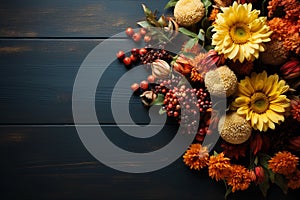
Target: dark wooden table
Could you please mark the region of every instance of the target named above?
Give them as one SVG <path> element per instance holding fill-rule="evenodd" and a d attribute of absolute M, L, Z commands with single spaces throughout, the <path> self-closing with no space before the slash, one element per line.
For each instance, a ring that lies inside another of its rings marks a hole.
<path fill-rule="evenodd" d="M 80 65 L 91 50 L 101 42 L 109 37 L 122 31 L 129 26 L 136 27 L 135 22 L 144 18 L 140 4 L 145 3 L 152 9 L 162 11 L 167 0 L 156 1 L 150 0 L 53 0 L 49 1 L 33 0 L 1 0 L 0 5 L 0 155 L 1 160 L 0 171 L 0 192 L 1 199 L 130 199 L 222 199 L 226 189 L 222 183 L 217 183 L 208 178 L 206 172 L 195 172 L 188 169 L 183 163 L 181 158 L 167 167 L 154 172 L 138 174 L 125 173 L 111 169 L 95 159 L 85 148 L 79 138 L 73 122 L 72 109 L 72 91 L 75 78 Z M 117 144 L 129 149 L 136 149 L 148 146 L 150 149 L 162 145 L 159 137 L 145 143 L 124 137 L 114 122 L 108 109 L 110 105 L 110 94 L 113 87 L 110 81 L 126 72 L 125 68 L 115 60 L 110 66 L 109 71 L 100 83 L 99 93 L 96 97 L 96 111 L 102 115 L 100 122 L 108 134 L 109 138 Z M 138 100 L 133 100 L 131 108 L 136 111 L 134 117 L 138 123 L 147 123 L 147 112 Z M 296 200 L 299 192 L 291 191 L 288 195 L 284 195 L 274 185 L 268 199 L 282 199 Z M 230 195 L 230 199 L 263 199 L 256 189 L 251 189 L 246 192 Z M 94 124 L 84 124 L 89 127 Z M 88 98 L 83 101 L 92 101 Z"/>

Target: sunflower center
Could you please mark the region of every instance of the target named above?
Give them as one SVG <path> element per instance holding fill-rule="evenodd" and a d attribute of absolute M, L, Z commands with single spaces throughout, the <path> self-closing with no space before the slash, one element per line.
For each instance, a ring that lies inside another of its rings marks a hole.
<path fill-rule="evenodd" d="M 232 39 L 234 43 L 239 44 L 243 44 L 247 42 L 250 36 L 250 30 L 248 26 L 244 24 L 238 23 L 234 25 L 230 28 L 230 33 L 231 39 Z"/>
<path fill-rule="evenodd" d="M 266 95 L 260 92 L 256 93 L 254 93 L 251 98 L 251 109 L 255 112 L 261 114 L 259 113 L 263 113 L 268 109 L 269 105 L 269 101 Z"/>

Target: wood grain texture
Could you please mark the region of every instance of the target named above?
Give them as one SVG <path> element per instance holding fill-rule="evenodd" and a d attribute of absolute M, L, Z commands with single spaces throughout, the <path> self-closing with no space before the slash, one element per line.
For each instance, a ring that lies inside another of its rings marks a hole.
<path fill-rule="evenodd" d="M 162 13 L 164 10 L 164 6 L 168 0 L 159 0 L 155 1 L 149 0 L 128 0 L 124 1 L 120 0 L 66 0 L 63 1 L 59 0 L 46 1 L 32 0 L 2 0 L 0 3 L 0 27 L 0 37 L 109 37 L 123 30 L 128 26 L 135 27 L 138 20 L 143 20 L 144 16 L 142 11 L 141 4 L 144 3 L 154 10 L 156 9 Z"/>
<path fill-rule="evenodd" d="M 0 156 L 5 162 L 1 163 L 1 180 L 0 184 L 1 188 L 1 195 L 13 199 L 123 199 L 137 199 L 141 200 L 152 199 L 223 199 L 224 190 L 224 186 L 221 182 L 217 183 L 213 181 L 206 175 L 207 171 L 197 172 L 190 170 L 183 164 L 181 159 L 179 159 L 168 167 L 155 172 L 140 174 L 129 174 L 113 170 L 95 160 L 86 150 L 83 146 L 76 132 L 74 127 L 48 127 L 4 127 L 0 128 Z M 256 189 L 252 188 L 244 193 L 238 192 L 231 197 L 231 199 L 237 199 L 250 200 L 254 199 L 263 200 L 263 199 Z M 273 188 L 268 199 L 293 200 L 297 199 L 297 192 L 293 191 L 285 196 L 277 188 Z M 111 140 L 119 140 L 120 143 L 125 141 L 118 136 L 115 125 L 107 128 L 112 135 Z M 141 143 L 136 143 L 137 147 L 141 148 Z M 129 146 L 135 144 L 129 141 Z"/>
<path fill-rule="evenodd" d="M 72 94 L 74 82 L 78 71 L 81 64 L 90 51 L 103 40 L 91 40 L 90 39 L 77 41 L 69 40 L 59 41 L 61 40 L 32 40 L 28 41 L 12 40 L 2 40 L 0 47 L 0 88 L 1 92 L 0 101 L 0 107 L 2 111 L 0 115 L 1 124 L 73 124 L 72 107 Z M 95 102 L 97 112 L 101 116 L 100 123 L 114 123 L 110 110 L 111 96 L 114 86 L 120 77 L 128 71 L 123 64 L 114 59 L 110 66 L 101 65 L 101 61 L 90 68 L 107 68 L 98 85 Z M 133 96 L 131 103 L 132 113 L 137 113 L 136 120 L 140 123 L 145 123 L 145 112 L 139 112 L 139 110 L 145 110 L 138 96 Z M 113 101 L 118 102 L 122 102 L 125 97 L 122 91 L 130 88 L 130 84 L 120 86 L 118 98 Z M 79 101 L 93 101 L 95 100 L 87 96 Z M 141 77 L 141 80 L 146 79 L 147 73 L 145 77 Z M 114 58 L 116 52 L 111 52 Z M 87 121 L 84 123 L 91 123 Z"/>

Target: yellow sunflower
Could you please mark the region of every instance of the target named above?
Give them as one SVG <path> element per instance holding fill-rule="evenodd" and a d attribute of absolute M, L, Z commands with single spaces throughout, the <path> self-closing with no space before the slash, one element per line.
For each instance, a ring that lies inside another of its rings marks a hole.
<path fill-rule="evenodd" d="M 288 107 L 290 107 L 290 101 L 284 94 L 289 88 L 289 86 L 285 84 L 285 80 L 279 80 L 278 74 L 267 76 L 267 73 L 265 71 L 259 74 L 253 72 L 250 77 L 246 76 L 238 85 L 237 97 L 232 104 L 233 108 L 237 109 L 237 114 L 244 116 L 246 120 L 251 122 L 251 126 L 255 129 L 262 131 L 266 131 L 268 128 L 275 129 L 275 123 L 279 123 L 284 121 L 284 115 Z"/>
<path fill-rule="evenodd" d="M 213 31 L 215 32 L 212 37 L 212 45 L 215 45 L 215 50 L 221 54 L 224 54 L 224 57 L 231 59 L 234 61 L 238 60 L 242 63 L 245 59 L 249 61 L 253 61 L 254 59 L 259 57 L 259 52 L 263 52 L 265 49 L 263 42 L 268 42 L 272 39 L 269 38 L 272 33 L 266 23 L 267 17 L 258 17 L 261 11 L 257 10 L 252 10 L 252 4 L 239 4 L 235 1 L 232 6 L 228 7 L 222 7 L 221 9 L 223 13 L 219 13 L 215 22 Z"/>

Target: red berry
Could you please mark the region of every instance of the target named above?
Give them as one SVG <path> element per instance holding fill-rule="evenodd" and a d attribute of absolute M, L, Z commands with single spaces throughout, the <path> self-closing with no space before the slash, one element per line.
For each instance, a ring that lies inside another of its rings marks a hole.
<path fill-rule="evenodd" d="M 141 81 L 140 86 L 143 90 L 147 90 L 148 88 L 148 82 L 144 80 L 145 81 Z"/>
<path fill-rule="evenodd" d="M 134 48 L 131 50 L 131 54 L 134 54 L 132 55 L 137 56 L 139 53 L 139 49 L 138 48 Z"/>
<path fill-rule="evenodd" d="M 151 41 L 151 37 L 147 35 L 145 35 L 144 38 L 144 42 L 148 43 L 149 42 Z"/>
<path fill-rule="evenodd" d="M 179 114 L 176 110 L 173 115 L 175 116 L 173 117 L 177 117 Z"/>
<path fill-rule="evenodd" d="M 143 48 L 142 47 L 139 51 L 139 54 L 142 55 L 146 54 L 147 53 L 147 49 Z"/>
<path fill-rule="evenodd" d="M 131 53 L 130 58 L 132 62 L 136 62 L 138 59 L 138 57 L 132 54 Z"/>
<path fill-rule="evenodd" d="M 130 66 L 132 62 L 130 58 L 131 57 L 125 57 L 123 60 L 124 65 L 129 66 Z"/>
<path fill-rule="evenodd" d="M 132 36 L 132 38 L 135 42 L 139 42 L 141 39 L 141 34 L 139 33 L 134 33 Z"/>
<path fill-rule="evenodd" d="M 140 33 L 141 35 L 145 35 L 147 32 L 145 28 L 140 28 Z"/>
<path fill-rule="evenodd" d="M 168 104 L 168 108 L 171 109 L 173 108 L 173 104 L 169 103 L 171 104 Z"/>
<path fill-rule="evenodd" d="M 132 36 L 134 35 L 134 30 L 130 27 L 128 27 L 125 32 L 126 32 L 127 35 L 131 37 Z"/>
<path fill-rule="evenodd" d="M 116 56 L 120 62 L 121 61 L 125 58 L 125 53 L 122 51 L 120 51 L 116 53 Z"/>
<path fill-rule="evenodd" d="M 131 85 L 131 89 L 134 91 L 137 91 L 139 88 L 139 84 L 138 83 L 134 83 Z"/>
<path fill-rule="evenodd" d="M 155 77 L 153 75 L 149 75 L 147 79 L 149 81 L 147 82 L 153 83 L 155 81 Z"/>

